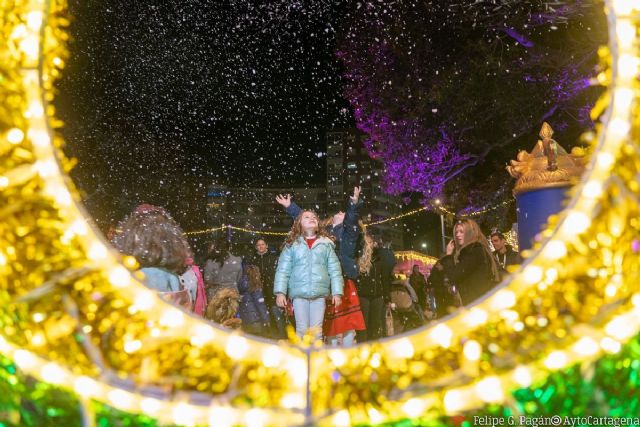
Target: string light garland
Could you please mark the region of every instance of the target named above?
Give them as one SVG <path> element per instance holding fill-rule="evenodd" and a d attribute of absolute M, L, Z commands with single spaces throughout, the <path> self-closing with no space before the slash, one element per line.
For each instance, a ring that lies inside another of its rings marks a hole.
<path fill-rule="evenodd" d="M 222 225 L 222 226 L 197 231 L 185 232 L 186 235 L 195 235 L 211 233 L 223 230 L 228 227 L 226 225 Z"/>
<path fill-rule="evenodd" d="M 210 233 L 220 231 L 226 228 L 229 228 L 237 231 L 241 231 L 254 234 L 274 235 L 281 236 L 286 236 L 289 232 L 277 232 L 266 230 L 257 230 L 230 225 L 223 225 L 218 227 L 195 231 L 186 232 L 187 235 L 194 235 Z M 421 212 L 432 209 L 428 206 L 425 206 L 394 216 L 389 217 L 384 219 L 364 224 L 365 227 L 377 225 L 397 220 L 406 217 L 414 215 Z M 508 200 L 495 206 L 472 212 L 468 214 L 461 215 L 457 215 L 446 208 L 442 206 L 438 206 L 438 209 L 454 217 L 459 216 L 463 217 L 480 215 L 507 205 L 513 203 L 513 200 Z"/>
<path fill-rule="evenodd" d="M 396 258 L 400 260 L 419 261 L 426 265 L 431 265 L 435 264 L 438 260 L 438 258 L 422 254 L 422 253 L 414 251 L 395 251 L 394 254 Z"/>
<path fill-rule="evenodd" d="M 372 222 L 367 224 L 364 225 L 366 226 L 373 226 L 396 220 L 402 218 L 409 216 L 414 215 L 418 213 L 429 209 L 429 207 L 420 207 L 422 208 L 415 209 L 411 211 L 401 214 L 387 218 L 377 221 Z"/>
<path fill-rule="evenodd" d="M 524 263 L 488 296 L 432 325 L 404 335 L 346 349 L 316 348 L 269 342 L 220 329 L 165 302 L 143 284 L 132 259 L 120 257 L 91 224 L 67 175 L 70 165 L 59 150 L 64 141 L 51 130 L 61 126 L 49 101 L 53 98 L 53 82 L 61 73 L 66 57 L 66 3 L 56 0 L 45 2 L 34 0 L 3 5 L 2 31 L 7 44 L 0 46 L 4 79 L 0 83 L 4 112 L 0 130 L 0 283 L 0 351 L 15 362 L 22 371 L 46 383 L 54 384 L 127 412 L 145 414 L 163 423 L 216 425 L 221 422 L 246 425 L 295 424 L 346 425 L 356 423 L 380 423 L 404 417 L 434 420 L 445 414 L 466 414 L 476 408 L 507 403 L 514 389 L 527 386 L 577 362 L 588 364 L 602 354 L 615 354 L 640 331 L 640 272 L 637 261 L 639 248 L 640 147 L 630 135 L 640 130 L 640 118 L 633 114 L 638 86 L 637 2 L 626 0 L 607 2 L 610 48 L 599 50 L 607 93 L 595 104 L 604 114 L 594 153 L 582 181 L 572 191 L 572 198 L 564 212 L 550 218 L 548 227 Z M 158 393 L 169 386 L 173 393 Z"/>

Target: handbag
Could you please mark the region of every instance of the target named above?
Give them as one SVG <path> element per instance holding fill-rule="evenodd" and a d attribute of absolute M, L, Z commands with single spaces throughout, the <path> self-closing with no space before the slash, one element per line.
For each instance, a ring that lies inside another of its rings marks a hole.
<path fill-rule="evenodd" d="M 291 298 L 287 298 L 287 303 L 285 307 L 285 313 L 287 317 L 293 317 L 294 313 L 293 302 Z"/>
<path fill-rule="evenodd" d="M 394 334 L 394 326 L 393 311 L 390 306 L 387 306 L 385 314 L 385 324 L 386 336 L 393 336 Z"/>

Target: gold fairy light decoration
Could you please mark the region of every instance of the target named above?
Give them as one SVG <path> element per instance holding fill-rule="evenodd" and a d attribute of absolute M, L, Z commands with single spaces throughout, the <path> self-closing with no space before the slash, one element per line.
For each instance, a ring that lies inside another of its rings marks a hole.
<path fill-rule="evenodd" d="M 61 154 L 62 139 L 52 131 L 61 126 L 51 104 L 54 82 L 64 69 L 68 23 L 65 2 L 31 0 L 2 5 L 4 45 L 0 46 L 2 116 L 0 120 L 0 318 L 0 351 L 27 374 L 128 412 L 147 414 L 165 423 L 269 425 L 380 423 L 398 418 L 460 413 L 486 404 L 504 402 L 513 388 L 525 387 L 555 370 L 616 351 L 640 330 L 640 278 L 634 240 L 638 234 L 640 153 L 636 136 L 640 123 L 636 115 L 638 83 L 637 2 L 626 0 L 607 2 L 611 46 L 599 51 L 606 69 L 597 80 L 610 86 L 596 108 L 604 114 L 591 157 L 566 209 L 550 219 L 541 243 L 531 251 L 523 265 L 486 297 L 433 325 L 402 336 L 347 349 L 308 348 L 260 340 L 218 328 L 167 303 L 141 283 L 133 260 L 117 254 L 92 225 L 67 174 L 71 163 Z"/>

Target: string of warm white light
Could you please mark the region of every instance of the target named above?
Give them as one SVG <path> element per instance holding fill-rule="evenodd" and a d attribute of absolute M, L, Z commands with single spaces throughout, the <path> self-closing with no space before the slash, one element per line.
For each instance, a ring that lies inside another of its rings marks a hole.
<path fill-rule="evenodd" d="M 223 225 L 221 226 L 202 230 L 186 232 L 187 235 L 194 235 L 210 233 L 227 229 L 231 229 L 248 233 L 256 234 L 284 236 L 288 234 L 287 232 L 275 232 L 267 230 L 258 230 L 241 227 L 230 225 Z M 414 215 L 421 212 L 429 210 L 430 206 L 425 206 L 401 214 L 364 224 L 365 227 L 378 225 Z M 442 206 L 438 206 L 438 209 L 451 216 L 458 216 L 462 217 L 475 216 L 483 214 L 507 205 L 513 203 L 513 200 L 508 200 L 495 206 L 468 213 L 467 214 L 457 215 L 446 208 Z"/>
<path fill-rule="evenodd" d="M 477 216 L 490 212 L 513 203 L 515 199 L 510 199 L 502 202 L 494 206 L 489 207 L 485 208 L 475 211 L 467 213 L 461 213 L 457 214 L 453 212 L 449 209 L 445 207 L 438 204 L 437 209 L 445 213 L 450 216 L 462 218 Z"/>

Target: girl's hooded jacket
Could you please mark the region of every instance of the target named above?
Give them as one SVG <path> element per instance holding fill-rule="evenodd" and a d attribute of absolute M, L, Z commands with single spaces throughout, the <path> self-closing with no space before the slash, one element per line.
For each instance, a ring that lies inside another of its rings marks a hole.
<path fill-rule="evenodd" d="M 293 244 L 284 248 L 279 259 L 274 282 L 274 295 L 279 293 L 287 295 L 291 298 L 304 298 L 311 299 L 333 295 L 342 295 L 344 285 L 340 263 L 335 251 L 335 244 L 328 238 L 321 236 L 315 241 L 310 249 L 303 237 L 299 237 Z"/>

